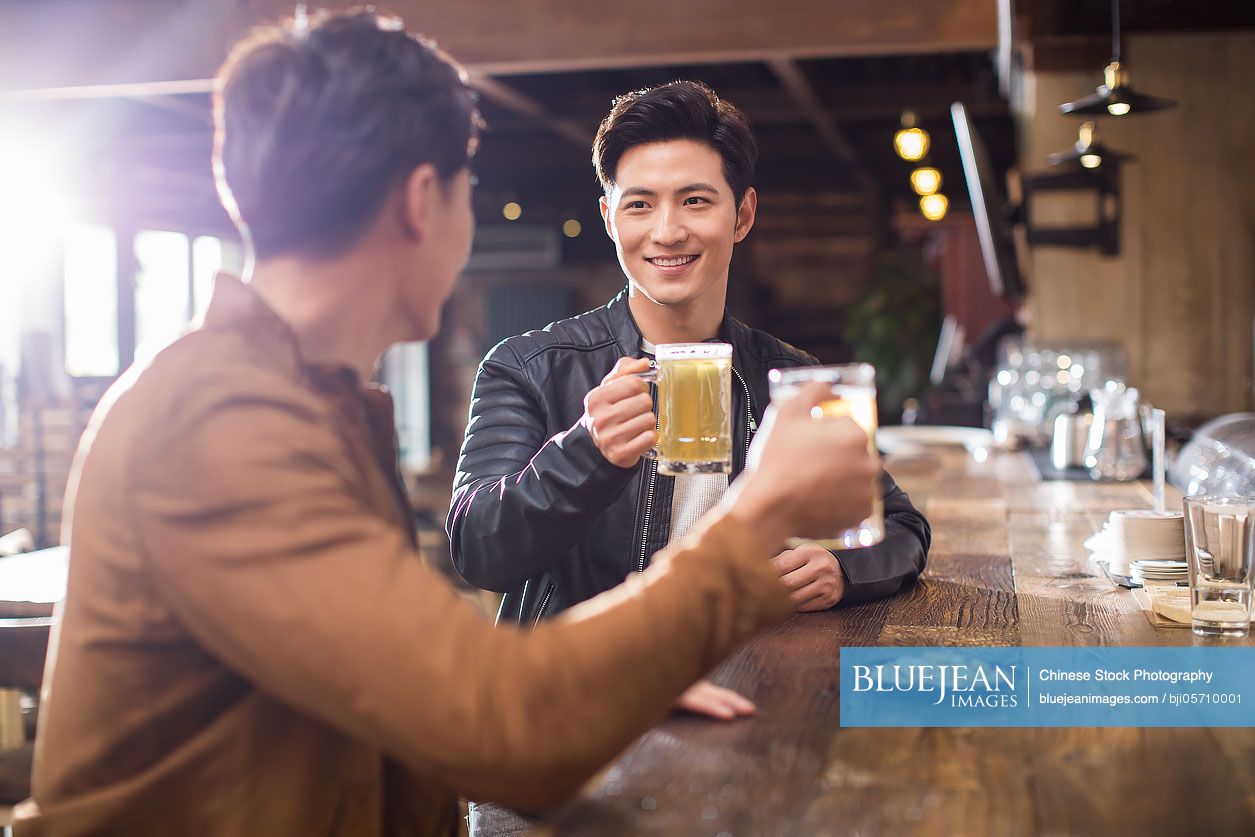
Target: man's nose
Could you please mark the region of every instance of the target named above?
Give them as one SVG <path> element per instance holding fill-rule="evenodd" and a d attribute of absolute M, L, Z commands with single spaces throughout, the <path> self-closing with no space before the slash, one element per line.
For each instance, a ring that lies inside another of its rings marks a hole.
<path fill-rule="evenodd" d="M 652 238 L 654 243 L 660 246 L 669 247 L 684 242 L 687 238 L 687 232 L 679 212 L 672 208 L 664 207 L 658 214 L 656 223 L 653 230 Z"/>

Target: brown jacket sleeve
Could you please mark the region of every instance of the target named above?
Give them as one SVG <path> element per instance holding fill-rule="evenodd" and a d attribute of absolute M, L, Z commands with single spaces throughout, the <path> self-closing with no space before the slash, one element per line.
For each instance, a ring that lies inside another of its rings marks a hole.
<path fill-rule="evenodd" d="M 496 629 L 419 560 L 401 529 L 362 503 L 361 473 L 350 448 L 316 407 L 260 394 L 198 409 L 190 418 L 164 422 L 151 441 L 151 452 L 128 474 L 132 513 L 159 593 L 192 636 L 230 668 L 278 699 L 383 750 L 468 796 L 523 808 L 544 807 L 565 798 L 665 712 L 675 697 L 748 636 L 788 615 L 789 603 L 768 562 L 770 547 L 749 528 L 729 518 L 714 521 L 670 550 L 643 575 L 527 635 L 515 629 Z"/>

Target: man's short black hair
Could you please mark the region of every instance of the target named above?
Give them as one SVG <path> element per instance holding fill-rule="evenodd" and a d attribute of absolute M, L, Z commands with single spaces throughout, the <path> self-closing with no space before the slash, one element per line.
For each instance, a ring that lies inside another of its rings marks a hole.
<path fill-rule="evenodd" d="M 705 143 L 714 149 L 722 159 L 723 174 L 731 187 L 738 207 L 752 181 L 758 157 L 758 143 L 747 118 L 741 110 L 721 99 L 707 84 L 691 81 L 676 81 L 625 94 L 615 99 L 610 112 L 602 121 L 593 144 L 592 159 L 598 179 L 607 194 L 614 185 L 619 161 L 626 151 L 638 145 L 684 139 Z"/>
<path fill-rule="evenodd" d="M 444 182 L 467 166 L 474 153 L 482 123 L 462 69 L 432 44 L 407 33 L 399 19 L 357 9 L 343 14 L 302 17 L 283 26 L 259 29 L 234 49 L 216 79 L 214 98 L 215 125 L 214 166 L 220 197 L 259 259 L 291 253 L 331 256 L 351 245 L 377 215 L 389 194 L 415 167 L 429 162 Z"/>

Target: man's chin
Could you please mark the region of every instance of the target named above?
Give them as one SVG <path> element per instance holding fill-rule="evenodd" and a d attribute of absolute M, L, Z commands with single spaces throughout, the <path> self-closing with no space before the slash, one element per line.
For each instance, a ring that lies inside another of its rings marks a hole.
<path fill-rule="evenodd" d="M 440 322 L 438 316 L 436 321 L 424 327 L 416 329 L 409 342 L 425 342 L 430 340 L 436 336 L 440 328 Z"/>
<path fill-rule="evenodd" d="M 408 334 L 403 342 L 425 342 L 435 337 L 439 331 L 441 324 L 440 310 L 430 314 L 422 314 L 410 317 Z"/>
<path fill-rule="evenodd" d="M 678 280 L 672 284 L 653 282 L 647 285 L 642 283 L 635 283 L 637 287 L 647 299 L 656 304 L 667 307 L 683 305 L 693 302 L 701 296 L 699 288 L 692 282 Z"/>

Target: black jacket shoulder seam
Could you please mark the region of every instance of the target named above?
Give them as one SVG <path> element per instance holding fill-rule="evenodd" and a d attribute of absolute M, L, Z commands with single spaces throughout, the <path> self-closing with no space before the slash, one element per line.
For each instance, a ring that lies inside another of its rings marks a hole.
<path fill-rule="evenodd" d="M 616 341 L 612 337 L 601 342 L 590 345 L 586 345 L 570 343 L 555 343 L 540 347 L 536 349 L 519 361 L 525 365 L 544 353 L 554 350 L 571 350 L 583 352 L 589 352 L 615 345 Z"/>

